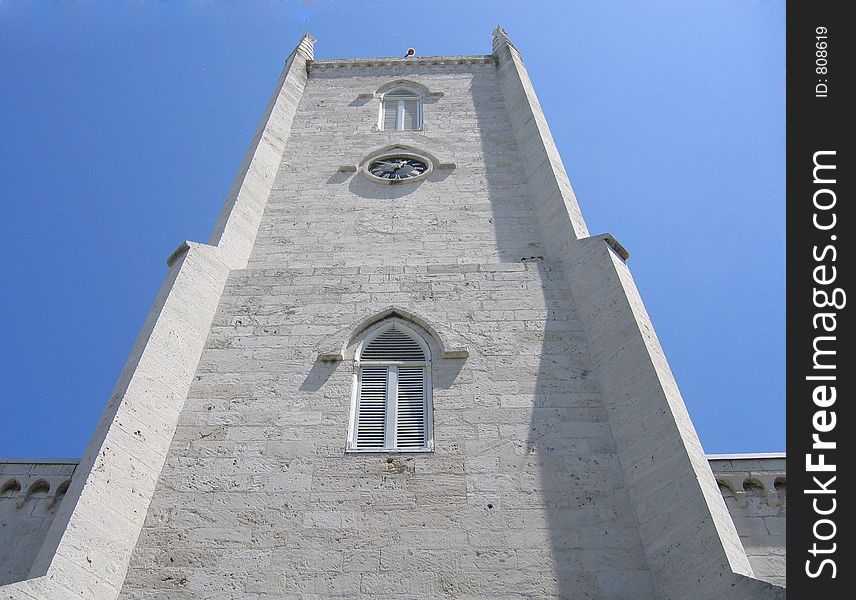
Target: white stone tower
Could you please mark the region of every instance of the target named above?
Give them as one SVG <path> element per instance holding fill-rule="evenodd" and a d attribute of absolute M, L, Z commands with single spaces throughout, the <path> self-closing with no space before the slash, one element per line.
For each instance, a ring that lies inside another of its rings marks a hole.
<path fill-rule="evenodd" d="M 503 29 L 496 28 L 491 55 L 313 60 L 313 39 L 306 34 L 289 58 L 208 244 L 185 242 L 169 259 L 169 274 L 26 579 L 0 587 L 2 599 L 94 599 L 470 598 L 711 599 L 784 598 L 784 588 L 756 579 L 625 262 L 628 254 L 612 236 L 589 234 L 522 60 Z"/>

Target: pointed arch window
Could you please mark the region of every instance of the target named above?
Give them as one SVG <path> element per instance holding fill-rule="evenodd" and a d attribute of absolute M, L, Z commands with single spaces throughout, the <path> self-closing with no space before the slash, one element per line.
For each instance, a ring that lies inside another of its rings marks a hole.
<path fill-rule="evenodd" d="M 406 88 L 396 88 L 383 94 L 381 105 L 381 112 L 379 122 L 379 129 L 386 131 L 397 131 L 418 130 L 422 128 L 422 104 L 421 95 L 414 91 Z"/>
<path fill-rule="evenodd" d="M 431 400 L 430 348 L 420 334 L 398 319 L 391 319 L 372 330 L 357 349 L 355 359 L 354 390 L 347 448 L 350 451 L 377 452 L 416 452 L 433 450 L 433 420 Z"/>

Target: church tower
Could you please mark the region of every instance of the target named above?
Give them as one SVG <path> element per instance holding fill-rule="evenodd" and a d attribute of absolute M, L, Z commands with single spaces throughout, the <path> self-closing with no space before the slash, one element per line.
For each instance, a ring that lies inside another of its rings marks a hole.
<path fill-rule="evenodd" d="M 500 27 L 489 55 L 314 60 L 312 36 L 305 35 L 290 55 L 209 241 L 183 243 L 168 259 L 169 273 L 26 579 L 1 587 L 3 599 L 116 599 L 517 598 L 661 599 L 784 598 L 784 589 L 756 578 L 628 269 L 626 250 L 609 234 L 590 235 L 518 50 Z"/>

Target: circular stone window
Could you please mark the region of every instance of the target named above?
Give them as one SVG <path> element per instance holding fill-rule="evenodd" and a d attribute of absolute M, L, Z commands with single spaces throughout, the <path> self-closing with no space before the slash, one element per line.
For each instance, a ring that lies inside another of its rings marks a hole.
<path fill-rule="evenodd" d="M 429 160 L 413 155 L 395 155 L 391 156 L 385 156 L 373 159 L 365 166 L 365 174 L 371 179 L 381 183 L 392 184 L 410 182 L 422 179 L 428 175 L 433 168 Z"/>

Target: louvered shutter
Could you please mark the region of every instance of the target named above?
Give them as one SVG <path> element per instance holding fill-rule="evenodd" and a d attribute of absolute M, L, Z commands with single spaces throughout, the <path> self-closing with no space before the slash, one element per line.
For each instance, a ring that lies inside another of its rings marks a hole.
<path fill-rule="evenodd" d="M 401 448 L 420 448 L 425 446 L 426 418 L 425 387 L 425 367 L 405 367 L 398 367 L 398 377 L 396 415 L 396 447 Z"/>
<path fill-rule="evenodd" d="M 430 362 L 424 346 L 409 329 L 392 324 L 370 339 L 360 351 L 358 359 L 357 389 L 352 447 L 356 450 L 427 450 L 431 440 L 430 387 Z"/>
<path fill-rule="evenodd" d="M 396 131 L 398 102 L 396 98 L 392 98 L 383 102 L 383 130 L 387 131 Z"/>
<path fill-rule="evenodd" d="M 418 101 L 414 99 L 415 100 L 406 100 L 404 103 L 404 117 L 403 130 L 415 130 L 419 129 L 418 112 Z"/>
<path fill-rule="evenodd" d="M 419 112 L 420 98 L 413 91 L 405 89 L 397 89 L 386 93 L 383 97 L 382 112 L 383 130 L 416 130 L 420 128 Z"/>
<path fill-rule="evenodd" d="M 384 448 L 385 444 L 387 401 L 388 367 L 363 367 L 360 374 L 355 437 L 357 448 Z"/>
<path fill-rule="evenodd" d="M 420 345 L 409 334 L 394 328 L 390 328 L 379 335 L 368 344 L 361 354 L 361 360 L 408 361 L 424 361 L 426 357 Z"/>

